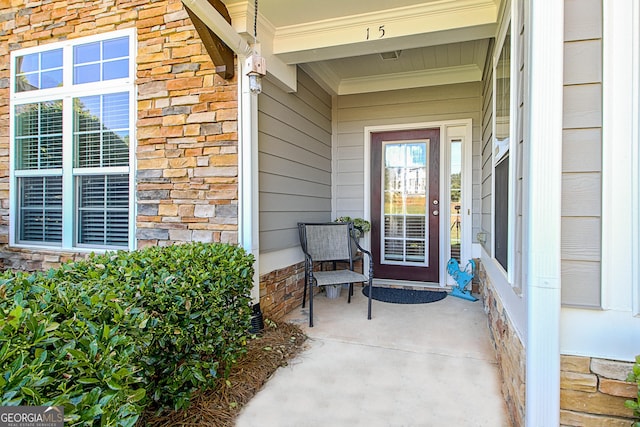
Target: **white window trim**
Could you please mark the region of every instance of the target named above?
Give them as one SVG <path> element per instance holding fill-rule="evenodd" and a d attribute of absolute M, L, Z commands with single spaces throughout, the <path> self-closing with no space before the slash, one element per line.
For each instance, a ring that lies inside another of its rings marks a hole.
<path fill-rule="evenodd" d="M 516 3 L 509 1 L 505 6 L 502 26 L 496 38 L 497 42 L 493 58 L 493 77 L 492 86 L 493 90 L 492 121 L 492 154 L 491 205 L 491 258 L 492 262 L 510 286 L 514 286 L 515 251 L 514 246 L 516 214 L 515 203 L 515 177 L 516 145 L 518 109 L 517 100 L 517 84 L 513 85 L 518 75 L 517 68 L 516 31 L 513 24 L 518 22 Z M 496 81 L 496 70 L 505 40 L 508 27 L 511 28 L 510 53 L 511 57 L 510 64 L 510 109 L 509 140 L 508 149 L 501 150 L 495 142 L 496 128 L 496 100 L 495 95 L 497 86 Z M 509 173 L 508 214 L 509 220 L 508 224 L 507 251 L 507 272 L 495 257 L 495 238 L 496 234 L 495 219 L 496 214 L 495 203 L 495 166 L 507 155 L 509 155 Z"/>
<path fill-rule="evenodd" d="M 640 88 L 640 1 L 634 0 L 632 6 L 632 29 L 633 33 L 632 38 L 632 79 L 633 83 L 632 94 L 633 98 L 632 105 L 632 121 L 633 125 L 632 134 L 632 208 L 632 283 L 634 284 L 633 291 L 633 312 L 635 316 L 640 316 L 640 198 Z"/>
<path fill-rule="evenodd" d="M 9 137 L 10 175 L 9 198 L 10 202 L 9 213 L 9 245 L 18 248 L 81 252 L 101 252 L 117 248 L 86 246 L 74 246 L 75 234 L 75 203 L 71 200 L 75 192 L 67 191 L 63 192 L 63 230 L 62 243 L 58 245 L 31 243 L 17 243 L 16 228 L 18 199 L 17 176 L 59 174 L 59 170 L 15 171 L 15 105 L 39 102 L 49 99 L 63 99 L 63 111 L 69 111 L 73 97 L 129 91 L 129 120 L 130 138 L 128 167 L 108 168 L 101 168 L 101 171 L 113 172 L 117 171 L 129 174 L 129 233 L 128 250 L 136 249 L 135 227 L 136 211 L 135 197 L 136 145 L 136 130 L 137 104 L 135 78 L 136 74 L 137 32 L 135 28 L 131 28 L 27 48 L 11 52 L 10 61 L 10 116 Z M 73 46 L 116 38 L 125 36 L 129 37 L 129 74 L 128 78 L 91 83 L 73 85 L 73 60 L 72 56 Z M 35 91 L 15 92 L 16 57 L 34 53 L 47 51 L 63 48 L 63 86 Z M 72 171 L 72 114 L 65 114 L 63 118 L 63 169 Z M 63 188 L 73 188 L 73 172 L 63 174 Z"/>

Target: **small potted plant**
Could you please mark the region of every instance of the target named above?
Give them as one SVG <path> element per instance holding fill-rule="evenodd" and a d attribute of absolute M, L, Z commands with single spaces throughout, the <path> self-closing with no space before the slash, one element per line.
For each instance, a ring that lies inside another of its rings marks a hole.
<path fill-rule="evenodd" d="M 355 231 L 356 231 L 356 235 L 354 236 L 357 240 L 361 237 L 367 232 L 371 230 L 371 226 L 370 222 L 362 218 L 352 218 L 349 216 L 342 216 L 337 218 L 334 222 L 353 222 Z"/>
<path fill-rule="evenodd" d="M 359 242 L 360 238 L 367 232 L 371 230 L 371 226 L 370 222 L 362 218 L 352 218 L 349 216 L 343 216 L 336 218 L 335 222 L 352 222 L 354 225 L 354 235 L 353 237 L 356 242 Z M 352 253 L 354 256 L 358 252 L 358 248 L 354 241 L 352 243 Z"/>

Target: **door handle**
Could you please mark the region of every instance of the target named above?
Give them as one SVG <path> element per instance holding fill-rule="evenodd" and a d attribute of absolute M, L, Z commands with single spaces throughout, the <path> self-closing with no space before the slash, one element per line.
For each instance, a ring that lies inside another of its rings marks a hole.
<path fill-rule="evenodd" d="M 438 216 L 439 215 L 439 211 L 438 210 L 435 210 L 431 213 L 435 216 Z"/>

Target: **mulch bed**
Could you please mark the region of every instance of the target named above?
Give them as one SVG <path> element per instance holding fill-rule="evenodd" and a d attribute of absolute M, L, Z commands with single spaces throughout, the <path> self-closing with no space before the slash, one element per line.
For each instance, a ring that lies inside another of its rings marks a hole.
<path fill-rule="evenodd" d="M 165 427 L 172 426 L 234 427 L 237 416 L 243 407 L 260 389 L 268 380 L 278 367 L 287 366 L 289 360 L 295 357 L 303 348 L 306 337 L 298 326 L 286 323 L 266 322 L 267 326 L 261 334 L 247 343 L 248 351 L 237 363 L 232 369 L 227 382 L 222 378 L 214 390 L 200 392 L 195 395 L 189 408 L 181 411 L 166 411 L 161 414 L 148 413 L 138 421 L 137 426 Z"/>

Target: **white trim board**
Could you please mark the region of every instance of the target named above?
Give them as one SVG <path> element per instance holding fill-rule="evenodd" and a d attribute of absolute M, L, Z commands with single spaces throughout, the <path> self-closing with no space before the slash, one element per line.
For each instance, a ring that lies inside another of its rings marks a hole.
<path fill-rule="evenodd" d="M 364 126 L 363 144 L 364 148 L 364 219 L 371 219 L 371 169 L 370 165 L 371 159 L 371 151 L 370 142 L 372 133 L 390 131 L 397 131 L 413 129 L 440 128 L 440 193 L 439 200 L 443 201 L 443 195 L 449 195 L 449 183 L 446 178 L 450 169 L 448 143 L 452 137 L 460 137 L 462 141 L 462 166 L 463 176 L 461 212 L 468 212 L 467 219 L 468 226 L 463 228 L 461 247 L 461 259 L 470 259 L 472 255 L 472 188 L 471 184 L 472 170 L 472 118 L 446 121 L 409 123 L 371 126 Z M 446 264 L 450 256 L 449 244 L 441 244 L 449 240 L 448 203 L 445 210 L 441 202 L 439 255 L 440 260 L 439 273 L 439 282 L 442 287 L 452 283 L 446 272 Z M 365 248 L 370 248 L 370 243 L 368 235 L 364 242 Z"/>

